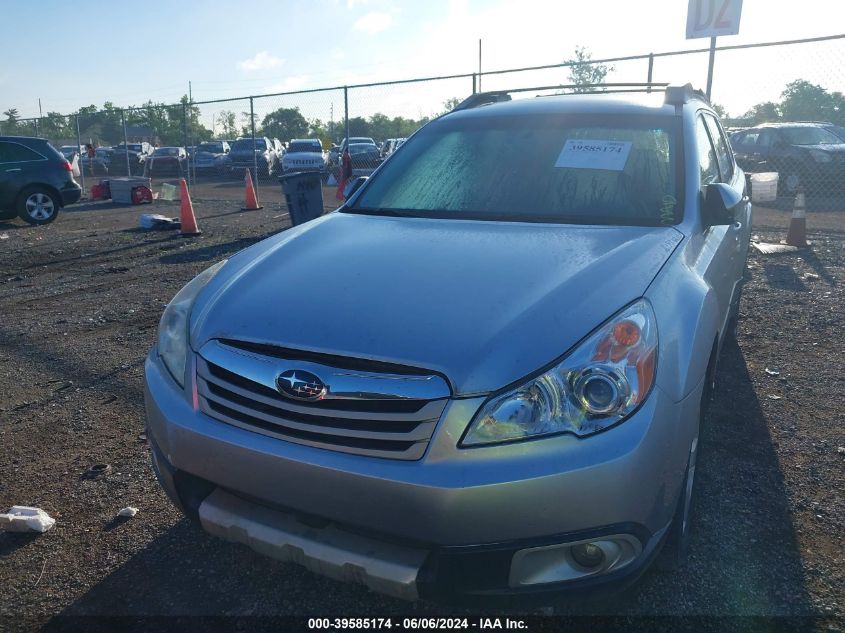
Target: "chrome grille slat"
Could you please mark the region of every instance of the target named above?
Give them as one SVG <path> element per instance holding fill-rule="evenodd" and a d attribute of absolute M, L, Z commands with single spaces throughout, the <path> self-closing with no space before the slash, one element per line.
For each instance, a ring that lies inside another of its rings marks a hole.
<path fill-rule="evenodd" d="M 240 404 L 201 390 L 199 395 L 205 399 L 266 422 L 280 427 L 327 435 L 391 441 L 418 441 L 427 440 L 431 435 L 436 420 L 418 423 L 414 429 L 408 432 L 377 432 L 360 429 L 352 429 L 336 426 L 326 426 L 306 424 L 266 413 Z"/>
<path fill-rule="evenodd" d="M 310 415 L 337 416 L 352 420 L 356 419 L 367 420 L 373 419 L 374 413 L 366 411 L 352 411 L 340 409 L 307 407 L 284 399 L 280 396 L 272 398 L 234 384 L 213 374 L 207 362 L 202 357 L 198 358 L 197 371 L 199 377 L 204 381 L 216 384 L 239 395 L 288 412 Z M 419 410 L 411 413 L 397 412 L 390 412 L 390 420 L 401 421 L 423 421 L 435 419 L 439 416 L 444 404 L 441 399 L 428 402 L 424 402 Z"/>
<path fill-rule="evenodd" d="M 416 460 L 422 457 L 451 393 L 448 384 L 439 376 L 411 370 L 406 373 L 392 374 L 331 366 L 308 360 L 284 358 L 284 353 L 269 347 L 270 355 L 213 340 L 204 345 L 197 357 L 195 380 L 200 409 L 207 415 L 228 424 L 288 441 L 347 453 L 404 460 Z M 277 376 L 292 369 L 312 373 L 326 383 L 325 396 L 318 402 L 292 401 L 275 388 Z"/>
<path fill-rule="evenodd" d="M 222 422 L 247 430 L 283 440 L 318 448 L 326 448 L 340 452 L 376 457 L 405 460 L 416 460 L 421 458 L 427 446 L 427 442 L 412 443 L 409 447 L 389 448 L 368 448 L 352 447 L 340 444 L 297 437 L 293 437 L 287 433 L 281 432 L 275 429 L 258 426 L 252 423 L 242 421 L 220 412 L 209 413 L 205 408 L 205 412 Z"/>

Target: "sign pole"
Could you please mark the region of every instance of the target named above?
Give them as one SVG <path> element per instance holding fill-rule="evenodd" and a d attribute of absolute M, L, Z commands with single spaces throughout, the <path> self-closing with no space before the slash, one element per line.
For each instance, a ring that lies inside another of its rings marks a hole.
<path fill-rule="evenodd" d="M 717 37 L 713 35 L 710 39 L 709 62 L 708 67 L 708 71 L 706 87 L 706 95 L 709 101 L 711 98 L 712 84 L 716 44 Z"/>

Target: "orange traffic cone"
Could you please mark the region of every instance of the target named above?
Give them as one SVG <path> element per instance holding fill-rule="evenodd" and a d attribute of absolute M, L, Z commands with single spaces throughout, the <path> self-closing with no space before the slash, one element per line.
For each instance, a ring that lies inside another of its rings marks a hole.
<path fill-rule="evenodd" d="M 263 207 L 259 205 L 256 192 L 251 177 L 250 171 L 247 167 L 245 170 L 245 205 L 241 209 L 242 211 L 263 209 Z"/>
<path fill-rule="evenodd" d="M 180 193 L 181 205 L 180 210 L 181 236 L 194 236 L 202 234 L 197 225 L 191 200 L 189 194 L 187 184 L 185 179 L 180 179 Z"/>
<path fill-rule="evenodd" d="M 793 211 L 786 239 L 786 244 L 800 248 L 808 248 L 806 236 L 806 223 L 805 198 L 803 190 L 799 189 L 796 194 Z"/>

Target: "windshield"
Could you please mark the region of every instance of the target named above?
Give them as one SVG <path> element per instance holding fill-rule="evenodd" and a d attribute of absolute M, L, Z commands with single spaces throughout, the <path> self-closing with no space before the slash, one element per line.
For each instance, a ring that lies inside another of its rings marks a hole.
<path fill-rule="evenodd" d="M 816 127 L 797 127 L 795 128 L 783 128 L 781 131 L 785 138 L 787 143 L 794 145 L 810 145 L 833 144 L 839 144 L 843 142 L 839 137 L 825 129 Z"/>
<path fill-rule="evenodd" d="M 312 152 L 322 152 L 322 145 L 318 142 L 293 142 L 288 146 L 287 153 Z"/>
<path fill-rule="evenodd" d="M 676 147 L 676 131 L 680 121 L 669 117 L 532 115 L 503 117 L 449 118 L 430 124 L 405 143 L 408 147 L 385 163 L 376 177 L 368 184 L 352 207 L 352 211 L 407 215 L 523 221 L 641 225 L 673 224 L 678 221 L 680 167 Z"/>
<path fill-rule="evenodd" d="M 154 152 L 155 156 L 179 156 L 179 149 L 177 148 L 163 147 L 165 148 L 157 148 Z"/>
<path fill-rule="evenodd" d="M 350 146 L 355 143 L 360 144 L 365 144 L 363 143 L 375 145 L 374 139 L 367 137 L 350 137 L 349 142 Z"/>
<path fill-rule="evenodd" d="M 253 147 L 253 143 L 251 139 L 244 139 L 240 140 L 237 140 L 232 147 L 232 151 L 251 151 Z M 260 150 L 265 150 L 266 148 L 264 139 L 255 139 L 255 149 Z"/>
<path fill-rule="evenodd" d="M 198 146 L 197 151 L 200 152 L 219 153 L 223 153 L 224 149 L 221 143 L 203 143 Z"/>
<path fill-rule="evenodd" d="M 366 153 L 376 153 L 378 152 L 377 148 L 373 145 L 365 144 L 350 144 L 349 149 L 350 156 L 351 155 Z"/>

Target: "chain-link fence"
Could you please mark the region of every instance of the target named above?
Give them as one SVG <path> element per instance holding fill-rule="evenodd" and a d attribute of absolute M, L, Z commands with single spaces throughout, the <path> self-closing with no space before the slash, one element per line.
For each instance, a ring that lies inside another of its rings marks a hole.
<path fill-rule="evenodd" d="M 289 170 L 318 169 L 326 182 L 333 183 L 340 171 L 340 149 L 348 135 L 353 174 L 369 173 L 419 127 L 476 92 L 521 89 L 513 98 L 572 91 L 561 86 L 582 83 L 584 76 L 600 77 L 605 83 L 689 83 L 702 88 L 707 85 L 709 50 L 701 48 L 506 70 L 301 91 L 224 100 L 167 105 L 153 104 L 138 108 L 82 109 L 75 114 L 0 121 L 0 133 L 47 137 L 68 155 L 90 143 L 97 148 L 96 157 L 81 159 L 82 178 L 95 179 L 106 175 L 147 174 L 155 183 L 185 177 L 202 197 L 230 199 L 241 197 L 246 167 L 260 187 L 278 189 L 277 176 Z M 738 160 L 747 171 L 779 173 L 778 193 L 788 196 L 803 188 L 808 195 L 842 192 L 844 162 L 841 143 L 845 143 L 845 34 L 819 38 L 716 48 L 711 97 L 732 137 Z M 293 139 L 319 139 L 325 153 L 315 156 Z M 786 125 L 797 121 L 816 122 Z"/>

